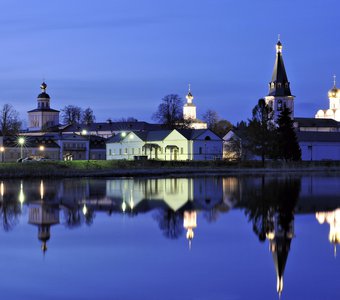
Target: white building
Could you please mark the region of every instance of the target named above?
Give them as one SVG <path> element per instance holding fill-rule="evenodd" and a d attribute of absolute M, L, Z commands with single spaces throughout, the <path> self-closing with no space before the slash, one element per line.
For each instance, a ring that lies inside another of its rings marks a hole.
<path fill-rule="evenodd" d="M 318 110 L 317 115 L 316 113 L 315 118 L 322 119 L 333 119 L 337 121 L 340 121 L 340 90 L 336 86 L 336 77 L 334 74 L 334 81 L 332 89 L 331 88 L 328 92 L 329 104 L 329 109 L 322 110 Z"/>
<path fill-rule="evenodd" d="M 118 134 L 107 141 L 106 148 L 106 156 L 108 160 L 117 159 L 131 160 L 140 158 L 151 159 L 166 160 L 170 161 L 175 160 L 210 160 L 222 158 L 222 139 L 208 129 L 189 129 L 175 130 L 146 131 L 142 132 L 131 132 Z"/>

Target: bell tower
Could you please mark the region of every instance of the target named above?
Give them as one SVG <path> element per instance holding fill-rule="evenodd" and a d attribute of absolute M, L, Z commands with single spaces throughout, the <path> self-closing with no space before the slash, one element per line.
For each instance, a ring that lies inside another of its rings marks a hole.
<path fill-rule="evenodd" d="M 278 40 L 276 46 L 276 58 L 272 75 L 271 83 L 270 81 L 269 86 L 269 92 L 265 99 L 266 104 L 270 106 L 274 113 L 274 120 L 276 121 L 281 112 L 284 108 L 288 108 L 291 112 L 291 119 L 294 115 L 294 97 L 291 93 L 290 87 L 290 83 L 287 76 L 284 64 L 282 54 L 282 45 L 279 35 Z"/>

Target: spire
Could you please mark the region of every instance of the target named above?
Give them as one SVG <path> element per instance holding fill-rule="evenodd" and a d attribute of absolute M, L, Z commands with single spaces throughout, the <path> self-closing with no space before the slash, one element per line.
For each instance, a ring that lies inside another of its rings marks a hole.
<path fill-rule="evenodd" d="M 284 65 L 282 54 L 282 44 L 280 40 L 280 34 L 278 37 L 278 41 L 276 45 L 276 60 L 274 66 L 271 83 L 270 81 L 269 86 L 269 92 L 268 96 L 292 96 L 290 89 L 290 86 Z"/>
<path fill-rule="evenodd" d="M 333 78 L 333 88 L 336 88 L 336 76 L 334 73 Z"/>
<path fill-rule="evenodd" d="M 188 93 L 186 97 L 187 101 L 187 103 L 192 103 L 192 101 L 194 98 L 191 92 L 191 85 L 189 82 L 188 87 Z"/>

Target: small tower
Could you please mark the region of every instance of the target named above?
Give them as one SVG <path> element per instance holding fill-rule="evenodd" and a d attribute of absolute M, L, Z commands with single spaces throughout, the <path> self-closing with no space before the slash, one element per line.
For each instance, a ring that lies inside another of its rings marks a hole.
<path fill-rule="evenodd" d="M 183 116 L 184 120 L 196 120 L 196 107 L 193 103 L 193 100 L 194 98 L 191 92 L 191 88 L 189 83 L 188 94 L 186 95 L 187 103 L 184 104 L 183 111 Z"/>
<path fill-rule="evenodd" d="M 336 86 L 336 75 L 334 75 L 333 78 L 333 87 L 328 91 L 329 105 L 329 109 L 322 110 L 319 110 L 315 116 L 315 118 L 329 119 L 333 119 L 337 121 L 340 121 L 340 90 Z"/>
<path fill-rule="evenodd" d="M 45 130 L 54 126 L 59 126 L 59 111 L 50 108 L 50 96 L 46 93 L 47 85 L 44 81 L 40 86 L 41 92 L 37 98 L 37 108 L 28 112 L 29 127 L 28 128 L 29 131 L 40 131 Z"/>
<path fill-rule="evenodd" d="M 196 107 L 193 103 L 194 98 L 191 92 L 191 87 L 189 83 L 188 93 L 186 96 L 187 102 L 184 104 L 183 109 L 183 119 L 189 123 L 188 126 L 189 128 L 198 129 L 207 129 L 207 123 L 204 122 L 196 118 Z"/>
<path fill-rule="evenodd" d="M 287 76 L 284 64 L 282 54 L 282 44 L 279 37 L 278 41 L 276 45 L 276 58 L 275 62 L 271 81 L 269 84 L 269 92 L 265 99 L 266 104 L 270 106 L 273 110 L 274 114 L 274 120 L 276 121 L 282 110 L 286 107 L 291 111 L 291 119 L 294 115 L 294 97 L 291 93 L 290 87 L 290 83 Z"/>

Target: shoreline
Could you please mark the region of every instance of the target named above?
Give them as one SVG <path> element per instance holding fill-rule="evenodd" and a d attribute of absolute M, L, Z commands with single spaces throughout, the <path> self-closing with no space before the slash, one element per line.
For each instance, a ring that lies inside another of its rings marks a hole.
<path fill-rule="evenodd" d="M 18 163 L 4 163 L 0 164 L 0 179 L 41 178 L 62 178 L 97 177 L 157 177 L 162 176 L 171 177 L 223 175 L 231 176 L 268 175 L 319 173 L 336 175 L 340 173 L 340 162 L 292 162 L 288 163 L 282 162 L 267 162 L 265 168 L 258 162 L 246 162 L 234 163 L 220 161 L 212 162 L 173 162 L 151 161 L 140 162 L 130 161 L 84 161 L 62 162 L 56 162 Z"/>

